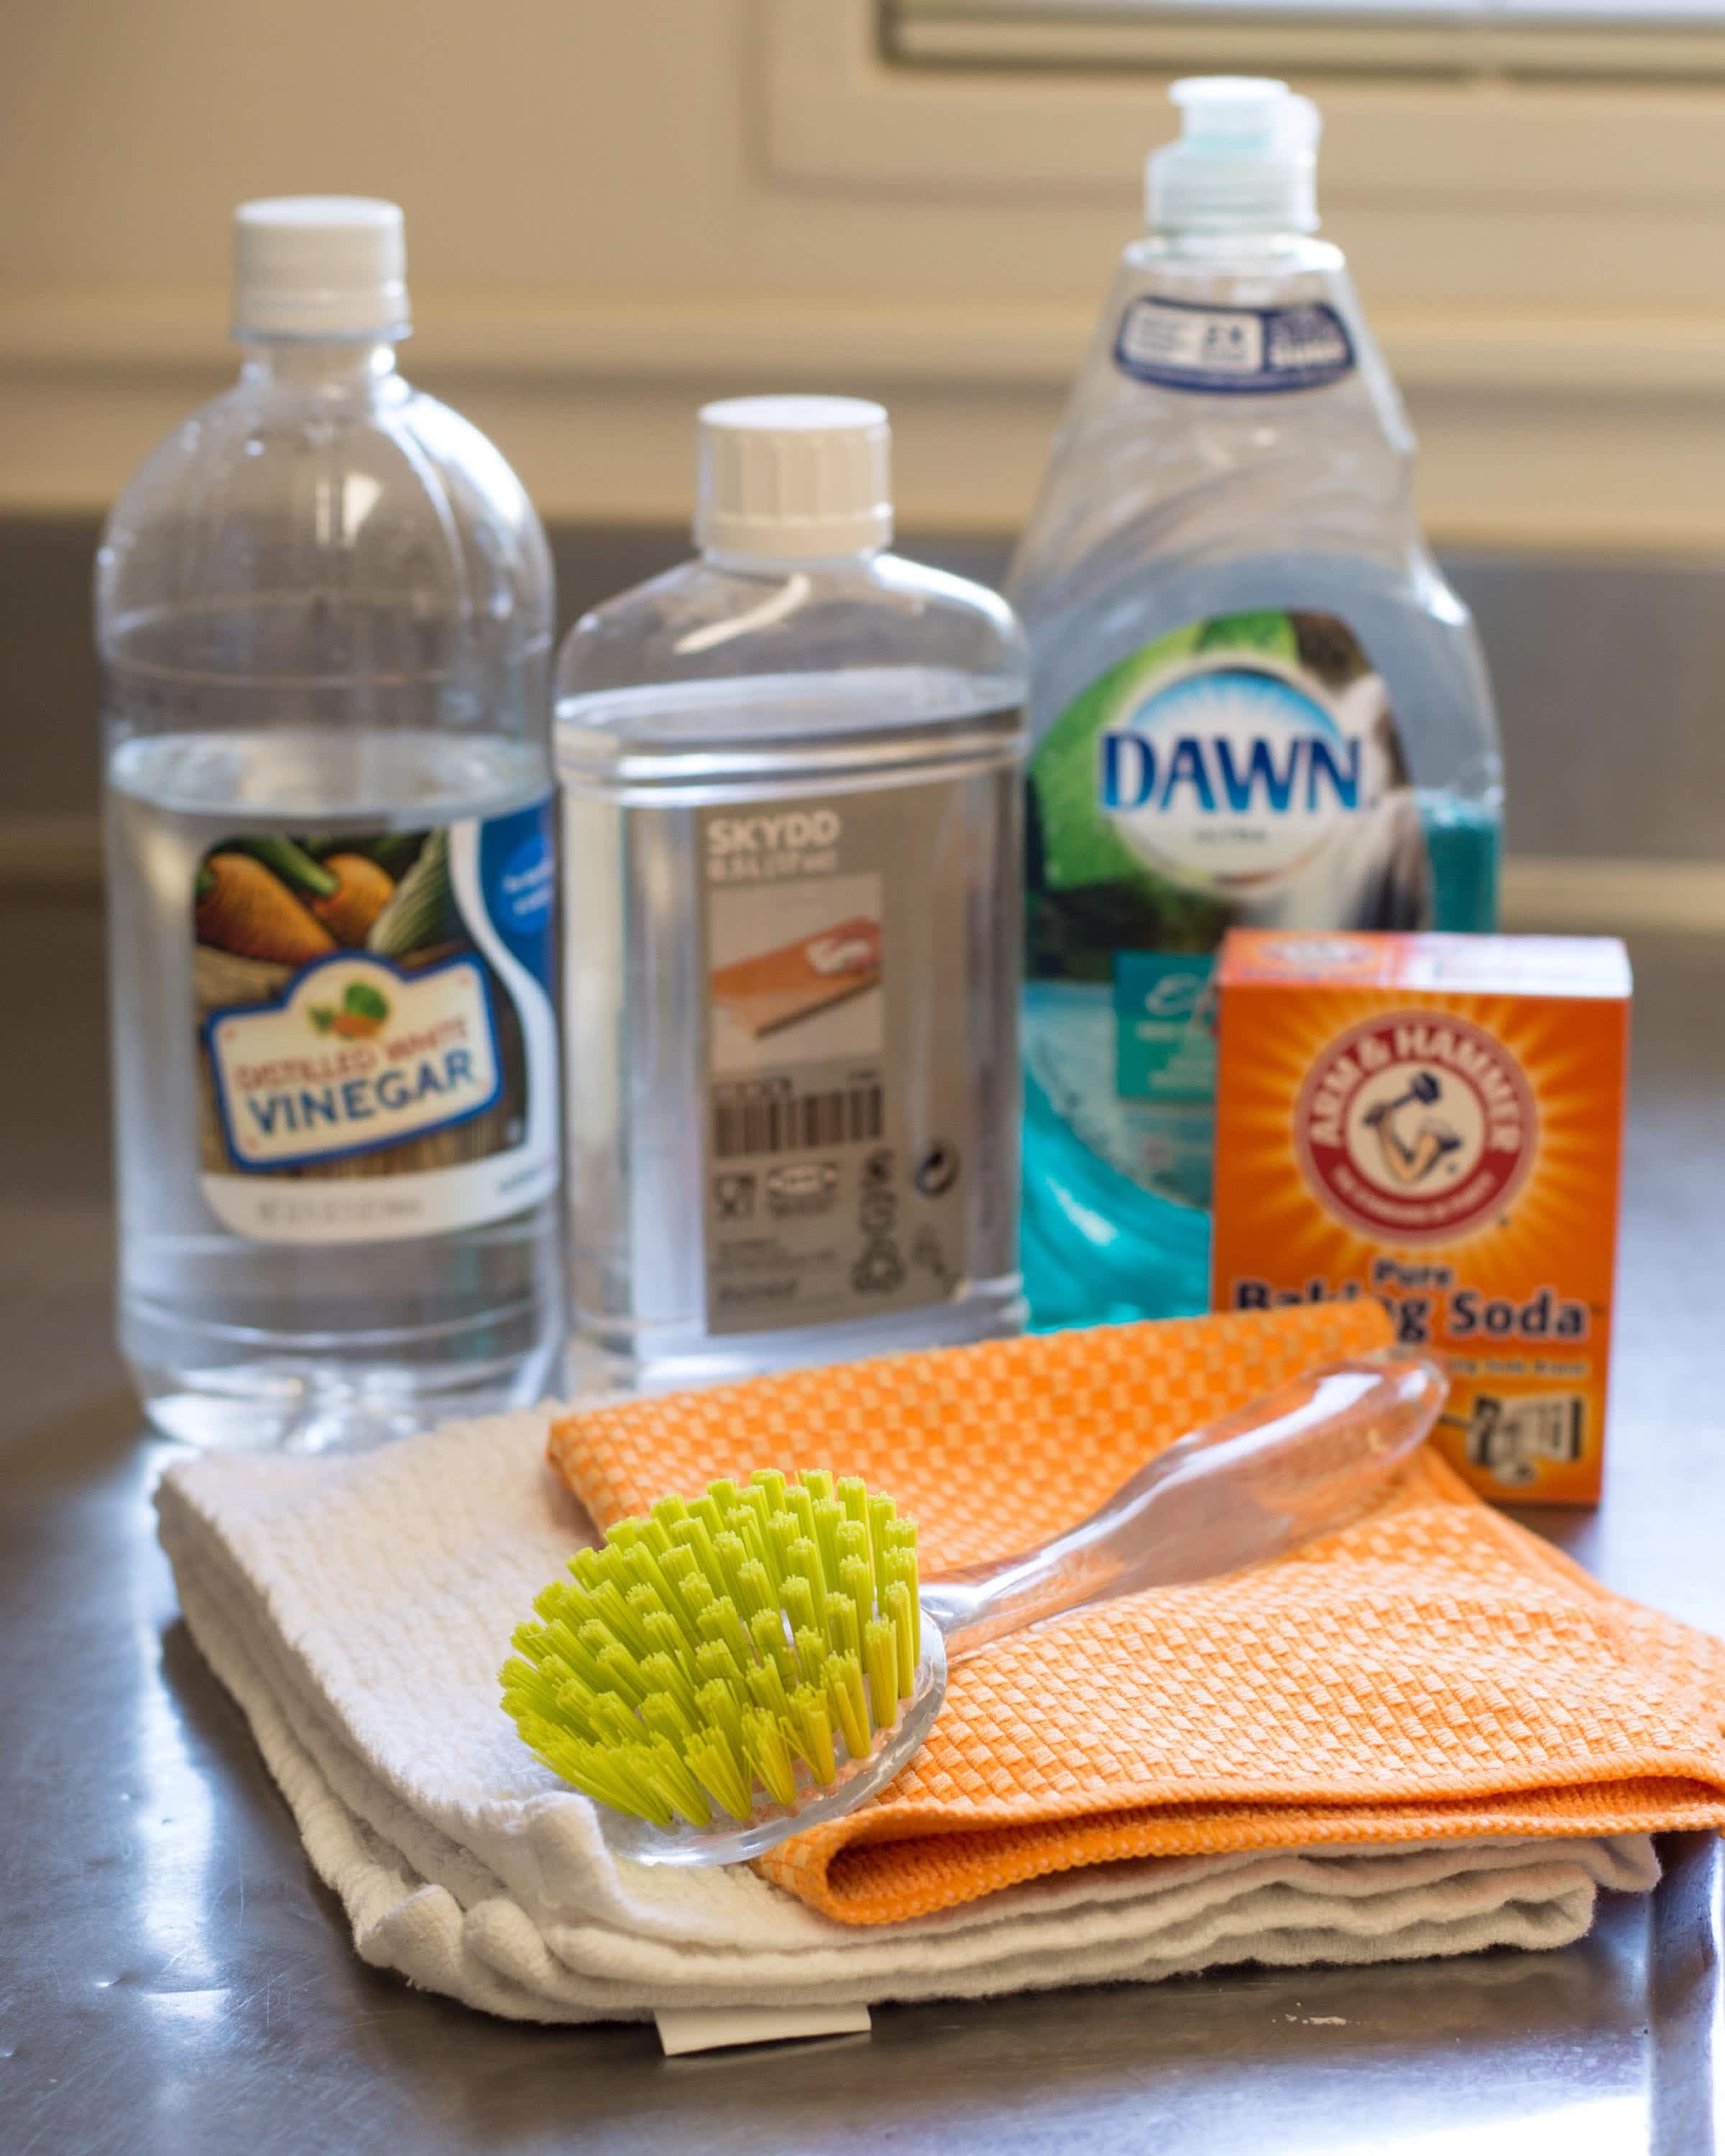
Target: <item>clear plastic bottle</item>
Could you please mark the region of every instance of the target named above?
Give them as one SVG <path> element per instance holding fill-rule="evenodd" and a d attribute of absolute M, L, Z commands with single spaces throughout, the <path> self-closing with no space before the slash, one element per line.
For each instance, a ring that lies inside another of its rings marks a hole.
<path fill-rule="evenodd" d="M 648 1388 L 1017 1331 L 1024 1317 L 1017 1252 L 1021 799 L 1025 659 L 1019 629 L 994 593 L 890 555 L 886 417 L 879 406 L 840 398 L 769 398 L 713 405 L 701 413 L 697 559 L 613 600 L 578 624 L 557 669 L 556 751 L 562 792 L 568 1137 L 574 1337 L 611 1378 Z"/>
<path fill-rule="evenodd" d="M 394 344 L 408 331 L 400 212 L 389 203 L 307 198 L 244 205 L 238 213 L 236 329 L 245 351 L 238 386 L 184 423 L 144 464 L 111 514 L 97 562 L 96 628 L 103 665 L 121 1344 L 155 1424 L 207 1445 L 353 1445 L 542 1392 L 561 1342 L 557 1048 L 552 988 L 555 884 L 546 739 L 552 579 L 542 533 L 518 480 L 483 437 L 396 373 Z"/>
<path fill-rule="evenodd" d="M 1414 441 L 1337 249 L 1312 238 L 1317 111 L 1280 83 L 1213 78 L 1175 85 L 1184 133 L 1149 161 L 1147 236 L 1127 248 L 1007 586 L 1032 644 L 1024 1261 L 1034 1323 L 1053 1324 L 1197 1312 L 1207 1305 L 1214 1037 L 1206 985 L 1214 950 L 1230 924 L 1489 929 L 1495 921 L 1502 780 L 1490 690 L 1470 619 L 1424 547 L 1411 501 Z"/>

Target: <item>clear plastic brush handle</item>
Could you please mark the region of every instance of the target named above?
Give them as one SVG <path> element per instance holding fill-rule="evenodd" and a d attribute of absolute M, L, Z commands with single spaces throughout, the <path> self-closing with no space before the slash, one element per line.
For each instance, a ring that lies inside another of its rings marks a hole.
<path fill-rule="evenodd" d="M 948 1661 L 960 1660 L 999 1638 L 1050 1618 L 1137 1591 L 1223 1574 L 1271 1558 L 1343 1525 L 1372 1499 L 1433 1428 L 1447 1390 L 1448 1375 L 1437 1359 L 1385 1353 L 1325 1365 L 1175 1442 L 1135 1476 L 1101 1510 L 1071 1531 L 1009 1561 L 970 1567 L 923 1584 L 920 1600 L 943 1634 Z"/>

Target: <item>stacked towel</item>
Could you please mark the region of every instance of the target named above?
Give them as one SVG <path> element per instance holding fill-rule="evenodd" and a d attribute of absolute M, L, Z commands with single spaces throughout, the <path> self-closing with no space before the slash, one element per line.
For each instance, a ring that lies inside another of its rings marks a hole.
<path fill-rule="evenodd" d="M 342 1899 L 362 1956 L 418 1984 L 503 2015 L 552 2021 L 644 2018 L 658 2007 L 773 2006 L 957 1996 L 1117 1979 L 1147 1979 L 1238 1963 L 1350 1962 L 1569 1943 L 1586 1931 L 1600 1888 L 1646 1890 L 1657 1869 L 1643 1834 L 1575 1831 L 1561 1840 L 1476 1835 L 1420 1847 L 1388 1815 L 1373 1847 L 1260 1848 L 1038 1866 L 996 1891 L 883 1927 L 847 1921 L 750 1871 L 668 1871 L 619 1863 L 607 1846 L 601 1814 L 531 1758 L 499 1709 L 495 1676 L 512 1627 L 588 1527 L 544 1463 L 550 1414 L 534 1412 L 450 1427 L 357 1459 L 214 1456 L 176 1466 L 157 1495 L 161 1526 L 192 1636 L 245 1712 L 321 1875 Z M 1239 1357 L 1251 1391 L 1267 1373 L 1254 1350 Z M 1312 1342 L 1302 1333 L 1288 1352 L 1309 1362 Z"/>

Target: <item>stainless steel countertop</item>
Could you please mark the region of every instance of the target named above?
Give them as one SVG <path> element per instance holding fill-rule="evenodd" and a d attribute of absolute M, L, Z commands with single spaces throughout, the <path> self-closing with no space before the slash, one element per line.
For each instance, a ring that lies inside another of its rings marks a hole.
<path fill-rule="evenodd" d="M 1353 1970 L 1274 1971 L 875 2011 L 873 2037 L 665 2062 L 648 2028 L 534 2029 L 486 2020 L 359 1964 L 335 1900 L 316 1882 L 240 1717 L 179 1625 L 147 1498 L 168 1448 L 144 1440 L 108 1334 L 109 1235 L 99 921 L 68 905 L 0 914 L 0 1127 L 8 1133 L 0 1204 L 0 2146 L 15 2156 L 454 2156 L 454 2152 L 924 2152 L 1016 2156 L 1168 2148 L 1202 2156 L 1329 2150 L 1701 2156 L 1713 2149 L 1725 2074 L 1720 1858 L 1711 1836 L 1666 1840 L 1667 1880 L 1651 1901 L 1609 1901 L 1590 1938 L 1568 1949 Z M 1717 1301 L 1725 1275 L 1725 951 L 1706 940 L 1641 943 L 1615 1427 L 1607 1502 L 1599 1514 L 1527 1516 L 1619 1589 L 1725 1632 L 1725 1318 Z"/>

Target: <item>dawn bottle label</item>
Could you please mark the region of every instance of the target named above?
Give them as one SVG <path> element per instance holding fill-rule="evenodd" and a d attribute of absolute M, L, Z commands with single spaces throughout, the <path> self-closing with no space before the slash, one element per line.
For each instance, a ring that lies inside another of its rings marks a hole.
<path fill-rule="evenodd" d="M 201 1187 L 214 1214 L 232 1231 L 259 1241 L 314 1244 L 393 1240 L 480 1224 L 536 1204 L 554 1188 L 557 1170 L 555 1024 L 549 991 L 554 873 L 548 802 L 503 815 L 408 830 L 234 835 L 207 849 L 195 874 L 193 973 L 198 1050 Z"/>
<path fill-rule="evenodd" d="M 1165 388 L 1212 394 L 1272 394 L 1321 388 L 1350 374 L 1357 364 L 1353 342 L 1338 311 L 1322 301 L 1266 308 L 1206 305 L 1144 295 L 1134 300 L 1122 316 L 1114 345 L 1115 366 L 1131 378 Z"/>
<path fill-rule="evenodd" d="M 1426 843 L 1384 684 L 1346 623 L 1325 614 L 1266 610 L 1191 624 L 1154 641 L 1092 682 L 1055 720 L 1030 761 L 1025 1057 L 1033 1086 L 1091 1152 L 1143 1188 L 1197 1206 L 1209 1204 L 1215 1064 L 1209 972 L 1220 938 L 1232 925 L 1407 929 L 1430 924 L 1432 907 Z"/>

